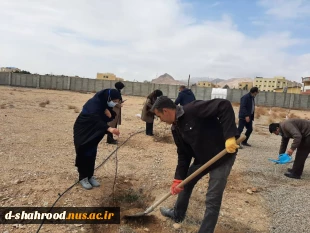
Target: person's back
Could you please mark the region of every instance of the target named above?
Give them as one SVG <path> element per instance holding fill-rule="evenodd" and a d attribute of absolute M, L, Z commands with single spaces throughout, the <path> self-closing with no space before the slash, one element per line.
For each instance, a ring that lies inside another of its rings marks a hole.
<path fill-rule="evenodd" d="M 284 134 L 284 136 L 289 137 L 295 136 L 291 134 L 296 134 L 300 133 L 302 137 L 306 137 L 310 135 L 310 122 L 309 120 L 301 119 L 288 119 L 290 120 L 286 120 L 280 123 L 280 126 Z"/>
<path fill-rule="evenodd" d="M 183 106 L 195 100 L 196 100 L 195 96 L 192 91 L 191 89 L 185 88 L 180 88 L 180 91 L 178 97 L 175 102 L 176 105 L 181 104 L 179 105 Z"/>

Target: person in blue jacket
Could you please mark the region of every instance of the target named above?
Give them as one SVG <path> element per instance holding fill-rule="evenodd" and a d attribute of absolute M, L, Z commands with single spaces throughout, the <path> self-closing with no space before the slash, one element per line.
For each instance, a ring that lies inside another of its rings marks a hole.
<path fill-rule="evenodd" d="M 179 93 L 177 99 L 176 98 L 175 103 L 176 105 L 181 104 L 179 105 L 183 106 L 195 100 L 196 100 L 195 96 L 191 90 L 187 88 L 183 85 L 182 84 L 179 88 Z"/>
<path fill-rule="evenodd" d="M 120 133 L 118 129 L 109 126 L 108 123 L 115 118 L 116 114 L 113 110 L 113 107 L 121 100 L 121 95 L 119 91 L 115 89 L 105 89 L 98 92 L 90 99 L 85 103 L 81 112 L 74 123 L 73 131 L 74 137 L 73 135 L 76 154 L 75 166 L 77 167 L 79 175 L 79 181 L 83 188 L 88 189 L 100 186 L 99 182 L 95 179 L 94 175 L 95 163 L 98 145 L 108 131 L 112 134 L 119 135 Z"/>
<path fill-rule="evenodd" d="M 241 144 L 241 145 L 246 146 L 251 146 L 248 142 L 248 140 L 253 130 L 253 126 L 255 107 L 255 102 L 254 100 L 256 96 L 259 92 L 257 87 L 251 87 L 250 92 L 241 97 L 240 104 L 239 115 L 238 132 L 240 136 L 245 126 L 247 130 L 246 130 L 245 134 L 246 138 Z"/>

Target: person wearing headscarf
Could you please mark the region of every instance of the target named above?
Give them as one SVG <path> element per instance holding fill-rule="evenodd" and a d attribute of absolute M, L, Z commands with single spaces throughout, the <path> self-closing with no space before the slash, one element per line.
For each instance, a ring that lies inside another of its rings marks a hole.
<path fill-rule="evenodd" d="M 117 103 L 113 110 L 116 114 L 115 118 L 110 122 L 108 124 L 110 127 L 117 128 L 117 125 L 121 125 L 121 109 L 123 106 L 123 100 L 121 95 L 120 99 L 119 103 Z M 107 143 L 110 144 L 117 144 L 117 140 L 116 140 L 113 138 L 113 134 L 109 132 L 107 132 Z M 118 90 L 120 94 L 121 94 L 122 89 L 126 86 L 121 82 L 116 82 L 115 85 L 116 90 Z"/>
<path fill-rule="evenodd" d="M 153 128 L 154 118 L 155 114 L 150 110 L 157 99 L 157 98 L 163 95 L 163 93 L 162 91 L 157 89 L 150 94 L 148 96 L 146 102 L 145 102 L 142 110 L 141 119 L 146 122 L 146 135 L 150 136 L 154 136 L 153 132 Z"/>
<path fill-rule="evenodd" d="M 114 89 L 105 89 L 98 92 L 90 99 L 85 103 L 81 112 L 74 123 L 73 131 L 73 135 L 76 154 L 75 167 L 76 165 L 79 175 L 79 181 L 83 188 L 88 189 L 100 186 L 99 182 L 95 179 L 94 174 L 95 163 L 98 145 L 107 132 L 117 135 L 121 134 L 118 129 L 108 126 L 108 122 L 112 121 L 116 115 L 112 108 L 118 103 L 119 103 L 121 96 L 118 90 Z"/>

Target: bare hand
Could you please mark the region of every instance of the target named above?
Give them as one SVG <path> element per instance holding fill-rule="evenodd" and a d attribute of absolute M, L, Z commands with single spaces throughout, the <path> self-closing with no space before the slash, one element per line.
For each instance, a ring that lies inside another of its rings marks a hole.
<path fill-rule="evenodd" d="M 113 128 L 112 127 L 108 128 L 108 130 L 109 132 L 118 136 L 120 135 L 120 131 L 116 128 Z"/>
<path fill-rule="evenodd" d="M 287 154 L 291 156 L 292 155 L 294 151 L 291 149 L 290 148 L 287 152 Z"/>
<path fill-rule="evenodd" d="M 111 112 L 107 109 L 103 112 L 105 112 L 105 115 L 109 118 L 111 118 L 112 117 Z"/>
<path fill-rule="evenodd" d="M 246 122 L 250 122 L 250 117 L 248 116 L 245 118 Z"/>

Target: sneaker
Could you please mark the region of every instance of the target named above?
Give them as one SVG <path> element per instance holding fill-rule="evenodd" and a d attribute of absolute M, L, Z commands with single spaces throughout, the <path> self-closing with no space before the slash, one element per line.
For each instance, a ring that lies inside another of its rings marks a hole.
<path fill-rule="evenodd" d="M 88 190 L 92 189 L 93 186 L 89 183 L 88 178 L 87 177 L 79 181 L 83 188 L 87 189 Z"/>
<path fill-rule="evenodd" d="M 100 184 L 94 177 L 93 175 L 89 180 L 88 178 L 89 183 L 94 187 L 99 187 L 100 185 Z"/>

